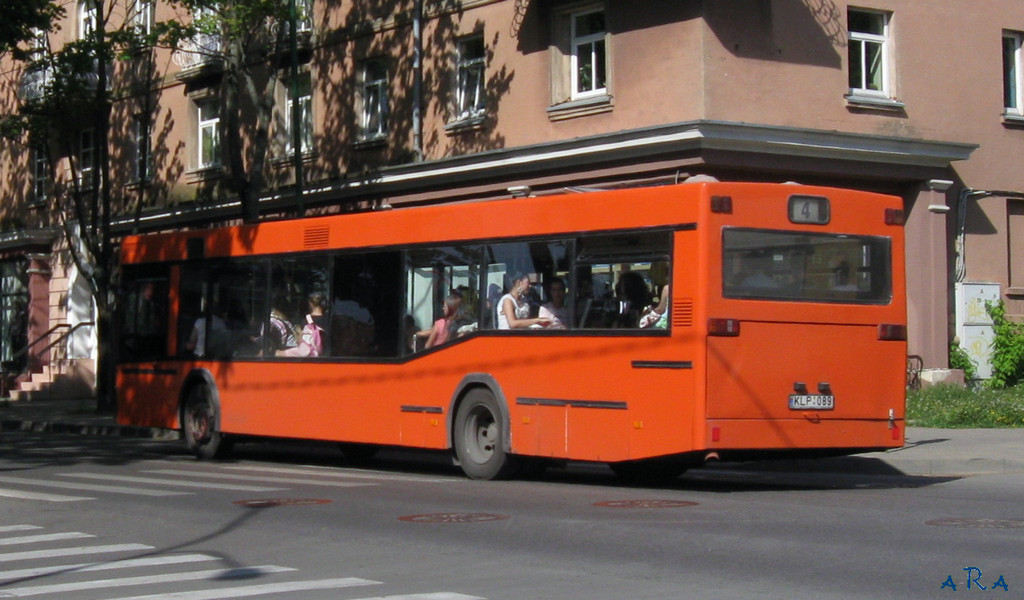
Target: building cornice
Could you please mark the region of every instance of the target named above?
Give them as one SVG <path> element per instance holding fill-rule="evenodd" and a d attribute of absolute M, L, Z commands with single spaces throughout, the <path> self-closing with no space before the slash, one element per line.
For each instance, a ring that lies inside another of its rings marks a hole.
<path fill-rule="evenodd" d="M 795 157 L 818 160 L 830 165 L 837 176 L 843 173 L 842 165 L 852 163 L 932 169 L 947 169 L 950 163 L 967 159 L 978 146 L 974 144 L 720 121 L 693 121 L 484 152 L 383 168 L 378 171 L 313 185 L 306 190 L 307 204 L 325 205 L 447 188 L 454 190 L 492 181 L 534 177 L 542 174 L 628 162 L 697 155 L 703 151 L 721 151 L 754 157 Z M 193 224 L 238 214 L 239 203 L 232 202 L 202 207 L 187 206 L 150 212 L 134 223 L 142 229 Z M 283 209 L 293 202 L 291 193 L 264 197 L 260 204 L 267 209 Z M 114 225 L 119 230 L 132 225 L 126 221 Z"/>
<path fill-rule="evenodd" d="M 57 238 L 60 233 L 58 229 L 54 228 L 48 228 L 46 229 L 24 229 L 7 232 L 0 234 L 0 252 L 21 251 L 27 251 L 36 250 L 50 247 Z"/>

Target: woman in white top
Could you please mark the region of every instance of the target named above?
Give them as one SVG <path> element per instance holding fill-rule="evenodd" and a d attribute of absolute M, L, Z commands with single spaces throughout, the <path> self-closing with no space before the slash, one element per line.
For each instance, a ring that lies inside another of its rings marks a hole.
<path fill-rule="evenodd" d="M 511 291 L 500 298 L 496 317 L 499 330 L 528 328 L 535 325 L 546 326 L 551 321 L 540 318 L 529 318 L 530 306 L 524 298 L 530 286 L 529 276 L 525 274 L 518 274 L 513 278 Z"/>

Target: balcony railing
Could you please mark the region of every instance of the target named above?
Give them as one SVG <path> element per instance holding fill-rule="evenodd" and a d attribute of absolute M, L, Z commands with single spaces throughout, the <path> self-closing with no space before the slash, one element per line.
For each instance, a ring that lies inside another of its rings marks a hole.
<path fill-rule="evenodd" d="M 23 102 L 33 102 L 45 99 L 54 81 L 54 76 L 52 67 L 44 67 L 27 70 L 23 75 L 18 91 L 18 97 Z M 85 73 L 80 76 L 86 90 L 96 91 L 99 81 L 99 76 L 97 72 L 98 62 L 94 60 L 92 72 Z M 107 64 L 106 69 L 107 90 L 111 90 L 111 82 L 113 74 L 113 65 Z"/>
<path fill-rule="evenodd" d="M 173 62 L 184 70 L 197 68 L 220 61 L 221 39 L 218 34 L 200 34 L 195 37 L 182 43 L 180 47 L 173 54 Z"/>

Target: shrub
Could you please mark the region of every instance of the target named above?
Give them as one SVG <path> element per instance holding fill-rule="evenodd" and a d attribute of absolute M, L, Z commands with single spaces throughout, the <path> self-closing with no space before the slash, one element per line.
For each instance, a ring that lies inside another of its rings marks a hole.
<path fill-rule="evenodd" d="M 996 389 L 1008 388 L 1024 381 L 1024 325 L 1010 320 L 1006 316 L 1005 305 L 1001 302 L 988 304 L 988 311 L 994 323 L 994 336 L 991 359 L 992 367 L 992 377 L 989 381 L 989 386 Z"/>
<path fill-rule="evenodd" d="M 965 381 L 970 381 L 976 378 L 977 371 L 977 367 L 966 351 L 956 343 L 950 345 L 949 358 L 949 364 L 951 369 L 960 369 L 964 371 Z"/>

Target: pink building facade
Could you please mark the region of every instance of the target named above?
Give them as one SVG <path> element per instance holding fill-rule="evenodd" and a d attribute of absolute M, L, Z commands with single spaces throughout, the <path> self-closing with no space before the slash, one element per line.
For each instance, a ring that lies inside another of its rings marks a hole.
<path fill-rule="evenodd" d="M 648 2 L 529 0 L 343 2 L 315 0 L 305 4 L 297 59 L 303 192 L 300 208 L 295 195 L 290 70 L 266 74 L 277 79 L 259 212 L 265 217 L 477 200 L 556 190 L 663 183 L 700 175 L 726 180 L 793 181 L 886 192 L 905 199 L 908 241 L 910 351 L 926 369 L 947 367 L 949 345 L 957 332 L 957 283 L 995 283 L 1011 314 L 1024 316 L 1024 170 L 1017 164 L 1024 153 L 1023 4 L 1016 0 L 979 2 L 884 0 L 853 4 L 830 0 L 652 0 Z M 238 201 L 225 181 L 226 158 L 219 143 L 230 121 L 221 102 L 224 79 L 217 62 L 195 50 L 211 42 L 205 38 L 189 48 L 148 50 L 112 68 L 117 94 L 111 138 L 111 182 L 121 213 L 114 232 L 205 226 L 239 219 Z M 16 230 L 51 231 L 56 224 L 38 185 L 31 149 L 9 143 L 0 146 L 0 209 Z M 109 6 L 108 26 L 130 20 L 192 19 L 163 4 L 132 3 Z M 0 89 L 6 113 L 32 84 L 25 74 Z M 57 173 L 74 173 L 74 144 L 60 157 Z M 0 236 L 5 256 L 27 255 L 31 250 Z M 244 118 L 240 126 L 248 150 L 256 146 L 253 128 Z M 73 36 L 80 19 L 56 35 Z M 140 180 L 140 155 L 150 162 Z"/>

